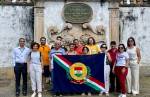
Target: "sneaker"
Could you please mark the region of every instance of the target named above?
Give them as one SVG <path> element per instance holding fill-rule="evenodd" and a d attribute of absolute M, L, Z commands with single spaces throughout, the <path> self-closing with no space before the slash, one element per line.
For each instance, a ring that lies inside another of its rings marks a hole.
<path fill-rule="evenodd" d="M 136 96 L 138 94 L 133 93 L 133 96 Z"/>
<path fill-rule="evenodd" d="M 35 97 L 36 96 L 36 92 L 34 92 L 31 96 L 31 97 Z"/>
<path fill-rule="evenodd" d="M 132 92 L 130 90 L 126 93 L 131 94 L 132 94 Z"/>
<path fill-rule="evenodd" d="M 22 92 L 23 96 L 27 96 L 27 92 L 23 92 L 23 94 Z"/>
<path fill-rule="evenodd" d="M 117 97 L 122 97 L 122 94 L 121 94 Z"/>
<path fill-rule="evenodd" d="M 122 97 L 126 97 L 126 94 L 122 94 Z"/>
<path fill-rule="evenodd" d="M 38 97 L 42 97 L 42 94 L 40 93 L 38 93 Z"/>
<path fill-rule="evenodd" d="M 102 96 L 103 94 L 104 93 L 99 93 L 99 96 Z"/>
<path fill-rule="evenodd" d="M 85 96 L 85 93 L 82 93 L 81 96 Z"/>
<path fill-rule="evenodd" d="M 88 92 L 88 96 L 91 96 L 91 94 L 92 93 Z"/>
<path fill-rule="evenodd" d="M 57 97 L 57 95 L 52 95 L 52 97 Z"/>
<path fill-rule="evenodd" d="M 99 96 L 102 96 L 103 94 L 103 92 L 101 92 L 100 91 Z"/>
<path fill-rule="evenodd" d="M 109 93 L 106 93 L 106 96 L 108 97 L 109 95 Z"/>
<path fill-rule="evenodd" d="M 20 93 L 18 92 L 16 92 L 16 97 L 19 97 L 20 95 Z"/>

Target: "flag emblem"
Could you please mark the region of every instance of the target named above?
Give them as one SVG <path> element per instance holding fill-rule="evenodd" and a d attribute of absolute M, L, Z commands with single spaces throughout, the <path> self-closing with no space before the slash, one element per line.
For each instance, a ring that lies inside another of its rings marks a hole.
<path fill-rule="evenodd" d="M 87 76 L 88 73 L 87 68 L 83 63 L 81 63 L 77 62 L 79 63 L 74 63 L 70 68 L 70 75 L 72 79 L 79 81 L 84 80 Z"/>

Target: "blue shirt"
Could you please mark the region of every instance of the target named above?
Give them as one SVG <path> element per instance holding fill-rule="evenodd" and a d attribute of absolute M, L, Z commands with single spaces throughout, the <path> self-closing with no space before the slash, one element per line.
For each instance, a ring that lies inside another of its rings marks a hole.
<path fill-rule="evenodd" d="M 22 48 L 20 47 L 16 47 L 13 51 L 13 64 L 15 67 L 15 63 L 27 63 L 30 53 L 30 49 L 26 47 Z"/>
<path fill-rule="evenodd" d="M 51 63 L 51 69 L 53 69 L 53 56 L 56 55 L 66 55 L 66 53 L 64 49 L 63 48 L 59 48 L 57 51 L 55 48 L 53 48 L 50 53 Z"/>

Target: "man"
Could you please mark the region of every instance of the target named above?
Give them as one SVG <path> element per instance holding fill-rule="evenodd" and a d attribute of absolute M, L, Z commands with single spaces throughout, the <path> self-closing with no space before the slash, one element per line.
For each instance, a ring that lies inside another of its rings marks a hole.
<path fill-rule="evenodd" d="M 63 41 L 63 38 L 61 36 L 57 36 L 56 39 L 56 40 L 61 41 Z"/>
<path fill-rule="evenodd" d="M 61 36 L 57 36 L 56 39 L 57 41 L 61 41 L 61 45 L 63 42 L 63 38 Z M 52 44 L 51 49 L 55 48 L 54 47 L 54 44 Z"/>
<path fill-rule="evenodd" d="M 13 62 L 14 68 L 15 78 L 16 84 L 15 82 L 16 86 L 15 84 L 16 88 L 16 97 L 18 97 L 20 94 L 20 82 L 21 76 L 22 74 L 23 82 L 22 93 L 25 97 L 27 94 L 27 64 L 30 52 L 30 49 L 25 46 L 25 40 L 24 38 L 20 38 L 19 41 L 19 47 L 16 47 L 13 51 Z"/>
<path fill-rule="evenodd" d="M 51 65 L 52 79 L 52 83 L 53 81 L 53 70 L 54 68 L 53 63 L 53 59 L 54 55 L 66 55 L 66 53 L 64 49 L 62 48 L 61 41 L 58 41 L 58 39 L 55 43 L 54 47 L 51 51 L 49 57 L 50 55 L 51 61 Z M 56 93 L 56 95 L 61 96 L 63 96 L 59 93 Z"/>
<path fill-rule="evenodd" d="M 63 45 L 64 41 L 63 38 L 61 36 L 57 36 L 56 39 L 56 40 L 61 42 L 61 44 L 62 48 L 65 50 L 66 53 L 68 51 L 64 44 Z"/>
<path fill-rule="evenodd" d="M 77 55 L 81 55 L 82 53 L 83 46 L 79 41 L 78 39 L 74 39 L 73 42 L 75 45 L 75 49 L 74 50 L 76 51 Z"/>
<path fill-rule="evenodd" d="M 118 51 L 116 47 L 117 46 L 115 41 L 111 41 L 110 45 L 111 47 L 111 48 L 108 52 L 110 56 L 112 61 L 110 65 L 110 92 L 114 92 L 115 91 L 119 92 L 120 88 L 119 87 L 119 83 L 118 79 L 114 73 L 112 71 L 114 64 L 115 66 L 116 56 Z"/>
<path fill-rule="evenodd" d="M 55 45 L 53 49 L 51 50 L 50 55 L 52 67 L 50 68 L 53 69 L 53 56 L 56 55 L 66 55 L 66 53 L 64 49 L 62 48 L 61 41 L 58 41 L 58 39 L 55 43 Z"/>
<path fill-rule="evenodd" d="M 41 37 L 40 40 L 40 44 L 41 42 L 39 50 L 41 53 L 41 55 L 43 63 L 42 62 L 43 67 L 42 65 L 43 71 L 43 86 L 45 86 L 45 84 L 49 82 L 50 72 L 50 61 L 49 57 L 50 49 L 48 45 L 46 45 L 46 38 L 45 37 Z"/>

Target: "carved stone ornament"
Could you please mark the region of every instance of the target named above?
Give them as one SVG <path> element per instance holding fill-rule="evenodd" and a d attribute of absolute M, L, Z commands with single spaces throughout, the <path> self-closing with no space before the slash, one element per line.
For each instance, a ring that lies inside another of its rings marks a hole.
<path fill-rule="evenodd" d="M 58 33 L 59 29 L 55 26 L 51 26 L 49 27 L 47 32 L 51 34 L 52 35 L 56 35 Z"/>
<path fill-rule="evenodd" d="M 68 30 L 73 28 L 71 27 L 73 27 L 71 23 L 66 23 L 64 26 L 64 30 Z"/>
<path fill-rule="evenodd" d="M 99 25 L 97 26 L 96 27 L 96 31 L 98 35 L 104 35 L 106 31 L 105 32 L 105 27 L 103 25 Z"/>

